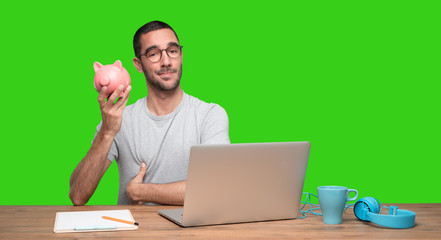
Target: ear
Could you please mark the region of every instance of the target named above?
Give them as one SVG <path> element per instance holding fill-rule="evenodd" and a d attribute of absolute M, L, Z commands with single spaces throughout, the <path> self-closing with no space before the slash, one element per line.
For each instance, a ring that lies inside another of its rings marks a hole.
<path fill-rule="evenodd" d="M 122 64 L 120 60 L 118 60 L 114 62 L 116 63 L 112 64 L 117 67 L 121 72 L 123 68 L 122 65 Z"/>
<path fill-rule="evenodd" d="M 140 60 L 140 59 L 136 57 L 134 58 L 133 59 L 133 63 L 138 72 L 142 73 L 143 71 Z"/>
<path fill-rule="evenodd" d="M 94 66 L 93 64 L 94 70 L 95 72 L 100 68 L 104 66 L 102 64 L 98 62 L 94 62 Z"/>

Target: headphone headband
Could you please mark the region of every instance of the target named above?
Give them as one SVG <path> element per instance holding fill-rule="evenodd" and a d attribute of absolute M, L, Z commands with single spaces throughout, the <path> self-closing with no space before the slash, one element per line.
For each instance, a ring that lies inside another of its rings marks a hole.
<path fill-rule="evenodd" d="M 354 208 L 354 213 L 357 218 L 362 221 L 369 221 L 374 223 L 380 225 L 392 228 L 409 228 L 415 226 L 415 218 L 416 214 L 414 212 L 407 210 L 398 209 L 398 207 L 390 206 L 389 215 L 385 215 L 379 214 L 381 207 L 381 203 L 376 199 L 371 197 L 367 197 L 359 200 L 355 203 Z"/>

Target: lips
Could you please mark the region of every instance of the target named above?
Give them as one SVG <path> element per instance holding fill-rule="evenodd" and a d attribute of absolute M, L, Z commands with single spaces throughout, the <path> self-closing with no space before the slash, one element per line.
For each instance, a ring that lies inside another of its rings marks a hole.
<path fill-rule="evenodd" d="M 168 80 L 171 76 L 172 78 L 172 74 L 174 73 L 170 72 L 165 72 L 158 75 L 165 80 Z"/>
<path fill-rule="evenodd" d="M 170 75 L 174 72 L 163 72 L 159 74 L 161 76 Z"/>
<path fill-rule="evenodd" d="M 167 68 L 162 68 L 162 69 L 156 72 L 158 76 L 165 80 L 167 80 L 171 78 L 173 74 L 177 72 L 177 69 L 169 68 L 171 67 L 165 67 Z"/>

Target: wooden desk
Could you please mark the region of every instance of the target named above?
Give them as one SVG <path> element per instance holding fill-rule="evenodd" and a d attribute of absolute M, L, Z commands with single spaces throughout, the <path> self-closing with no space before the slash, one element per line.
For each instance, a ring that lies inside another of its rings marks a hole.
<path fill-rule="evenodd" d="M 410 229 L 389 229 L 356 220 L 352 210 L 348 209 L 343 217 L 343 225 L 327 225 L 322 223 L 322 216 L 308 215 L 306 219 L 301 219 L 222 225 L 187 228 L 182 228 L 162 217 L 157 214 L 157 209 L 176 208 L 168 206 L 83 206 L 79 207 L 69 206 L 0 206 L 0 239 L 31 239 L 35 240 L 56 238 L 69 239 L 102 239 L 106 238 L 119 239 L 156 239 L 160 238 L 175 239 L 257 239 L 267 238 L 276 239 L 290 238 L 319 239 L 413 239 L 421 238 L 441 239 L 441 204 L 395 204 L 400 208 L 416 212 L 416 226 Z M 102 232 L 84 233 L 75 233 L 53 234 L 53 229 L 56 212 L 65 211 L 115 210 L 117 209 L 130 209 L 136 221 L 140 223 L 139 229 L 135 231 Z"/>

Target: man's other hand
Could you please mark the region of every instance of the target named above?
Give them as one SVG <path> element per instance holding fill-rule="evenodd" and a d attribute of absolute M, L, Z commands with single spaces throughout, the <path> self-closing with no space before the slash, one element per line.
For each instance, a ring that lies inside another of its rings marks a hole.
<path fill-rule="evenodd" d="M 139 190 L 140 190 L 143 183 L 143 179 L 146 173 L 146 165 L 143 161 L 141 164 L 139 173 L 127 184 L 126 188 L 126 192 L 129 199 L 132 204 L 141 204 L 139 205 L 145 204 L 141 201 L 139 201 L 140 194 Z"/>

